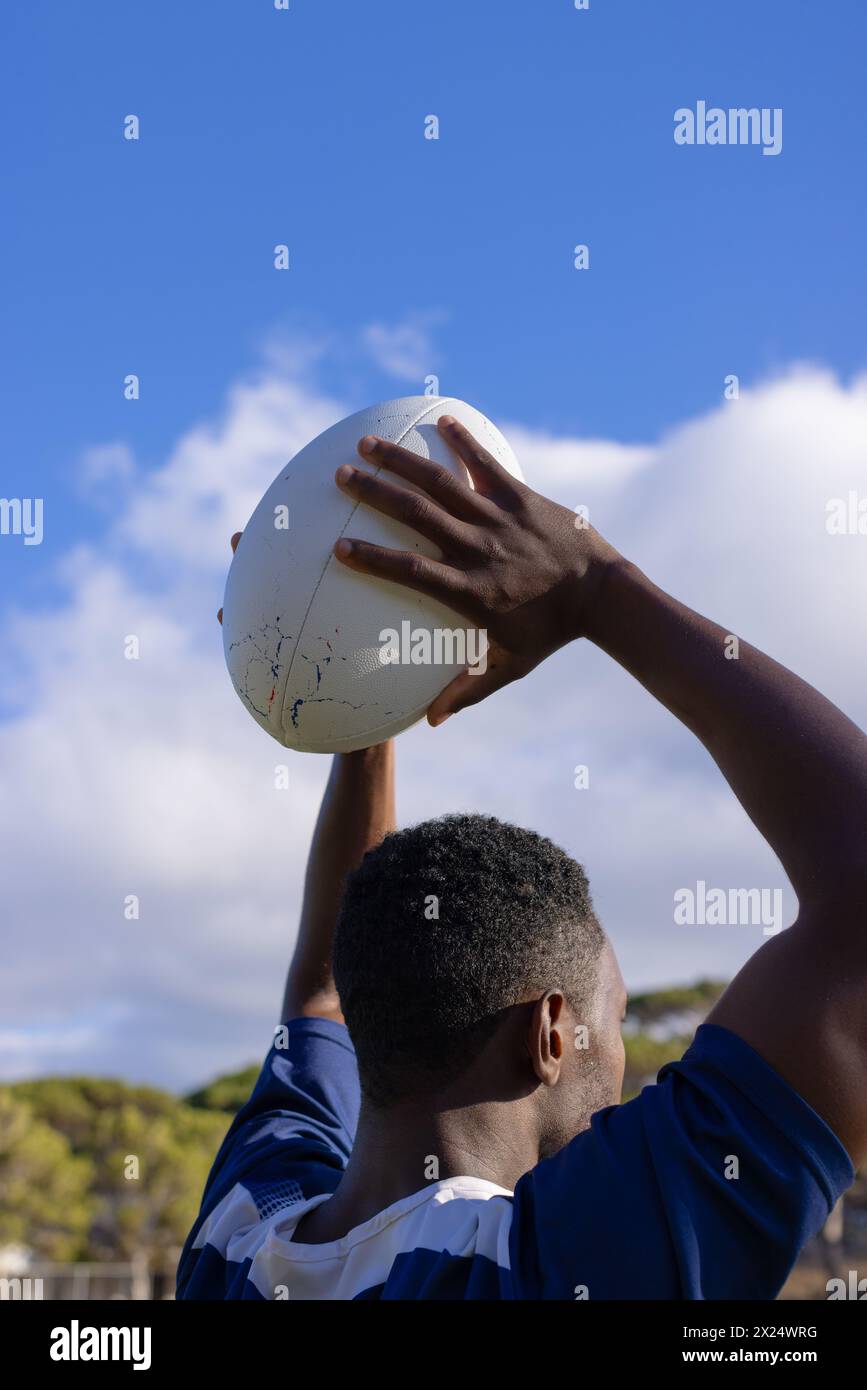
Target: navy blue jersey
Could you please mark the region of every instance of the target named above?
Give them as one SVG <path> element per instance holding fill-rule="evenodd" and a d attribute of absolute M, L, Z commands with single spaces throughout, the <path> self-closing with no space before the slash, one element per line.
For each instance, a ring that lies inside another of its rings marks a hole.
<path fill-rule="evenodd" d="M 272 1047 L 250 1099 L 238 1114 L 225 1138 L 207 1182 L 200 1214 L 182 1252 L 177 1296 L 189 1299 L 773 1299 L 804 1243 L 820 1229 L 837 1199 L 855 1178 L 847 1153 L 823 1120 L 751 1047 L 725 1028 L 704 1024 L 682 1059 L 669 1065 L 632 1101 L 598 1111 L 589 1129 L 523 1176 L 513 1192 L 477 1177 L 458 1177 L 432 1182 L 331 1243 L 309 1246 L 292 1240 L 299 1219 L 334 1192 L 350 1155 L 361 1100 L 354 1051 L 345 1026 L 306 1017 L 289 1023 L 283 1048 Z"/>

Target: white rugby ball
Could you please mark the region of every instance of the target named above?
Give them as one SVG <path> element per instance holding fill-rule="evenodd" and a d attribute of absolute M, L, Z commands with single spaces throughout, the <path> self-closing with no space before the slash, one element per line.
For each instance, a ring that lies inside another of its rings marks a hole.
<path fill-rule="evenodd" d="M 435 636 L 446 631 L 474 632 L 470 624 L 451 610 L 405 587 L 351 571 L 332 555 L 334 543 L 343 535 L 439 558 L 439 548 L 406 526 L 348 498 L 333 481 L 336 468 L 344 462 L 379 472 L 356 452 L 363 435 L 375 434 L 468 476 L 435 427 L 441 414 L 454 415 L 513 476 L 522 477 L 516 458 L 502 434 L 477 410 L 456 398 L 415 396 L 391 400 L 355 413 L 324 431 L 286 465 L 255 509 L 242 534 L 229 571 L 223 607 L 223 649 L 234 688 L 253 718 L 281 744 L 301 751 L 325 753 L 356 750 L 383 741 L 419 720 L 438 694 L 466 665 L 466 660 L 444 660 L 463 653 Z M 383 632 L 397 632 L 402 639 L 398 648 L 383 641 Z M 413 652 L 407 652 L 406 636 L 412 636 Z"/>

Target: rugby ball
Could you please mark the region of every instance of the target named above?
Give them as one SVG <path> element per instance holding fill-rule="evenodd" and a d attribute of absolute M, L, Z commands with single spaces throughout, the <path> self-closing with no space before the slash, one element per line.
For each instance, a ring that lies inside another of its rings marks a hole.
<path fill-rule="evenodd" d="M 223 606 L 223 651 L 234 688 L 251 717 L 281 744 L 304 752 L 329 753 L 359 749 L 390 738 L 421 718 L 440 691 L 480 653 L 479 634 L 454 611 L 403 586 L 350 571 L 333 554 L 334 543 L 343 535 L 440 558 L 439 548 L 406 526 L 348 498 L 333 480 L 340 463 L 379 471 L 357 453 L 358 440 L 369 433 L 393 441 L 468 478 L 467 472 L 435 427 L 440 415 L 453 415 L 514 477 L 522 478 L 517 460 L 501 432 L 475 408 L 453 397 L 411 396 L 373 405 L 338 422 L 309 443 L 282 469 L 247 522 L 230 567 Z"/>

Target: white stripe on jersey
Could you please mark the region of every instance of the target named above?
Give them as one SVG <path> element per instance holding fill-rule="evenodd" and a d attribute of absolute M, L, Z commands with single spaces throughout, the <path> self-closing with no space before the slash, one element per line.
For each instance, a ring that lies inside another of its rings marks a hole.
<path fill-rule="evenodd" d="M 335 1241 L 319 1245 L 297 1244 L 290 1239 L 302 1217 L 330 1198 L 327 1193 L 285 1208 L 262 1220 L 250 1193 L 238 1183 L 215 1208 L 198 1231 L 194 1247 L 213 1246 L 224 1259 L 237 1264 L 252 1260 L 247 1277 L 264 1298 L 274 1300 L 277 1288 L 285 1288 L 290 1299 L 349 1300 L 385 1282 L 397 1257 L 420 1249 L 460 1257 L 484 1256 L 506 1272 L 510 1269 L 509 1243 L 512 1215 L 511 1192 L 480 1178 L 458 1177 L 438 1182 L 395 1203 Z"/>

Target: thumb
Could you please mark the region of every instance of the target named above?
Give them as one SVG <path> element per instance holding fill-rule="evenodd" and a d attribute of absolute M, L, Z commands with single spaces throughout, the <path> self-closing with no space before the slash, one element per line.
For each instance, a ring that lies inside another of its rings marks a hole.
<path fill-rule="evenodd" d="M 524 674 L 525 670 L 509 653 L 488 649 L 486 669 L 471 667 L 453 679 L 437 697 L 427 711 L 428 722 L 435 728 L 452 714 L 478 703 Z"/>

